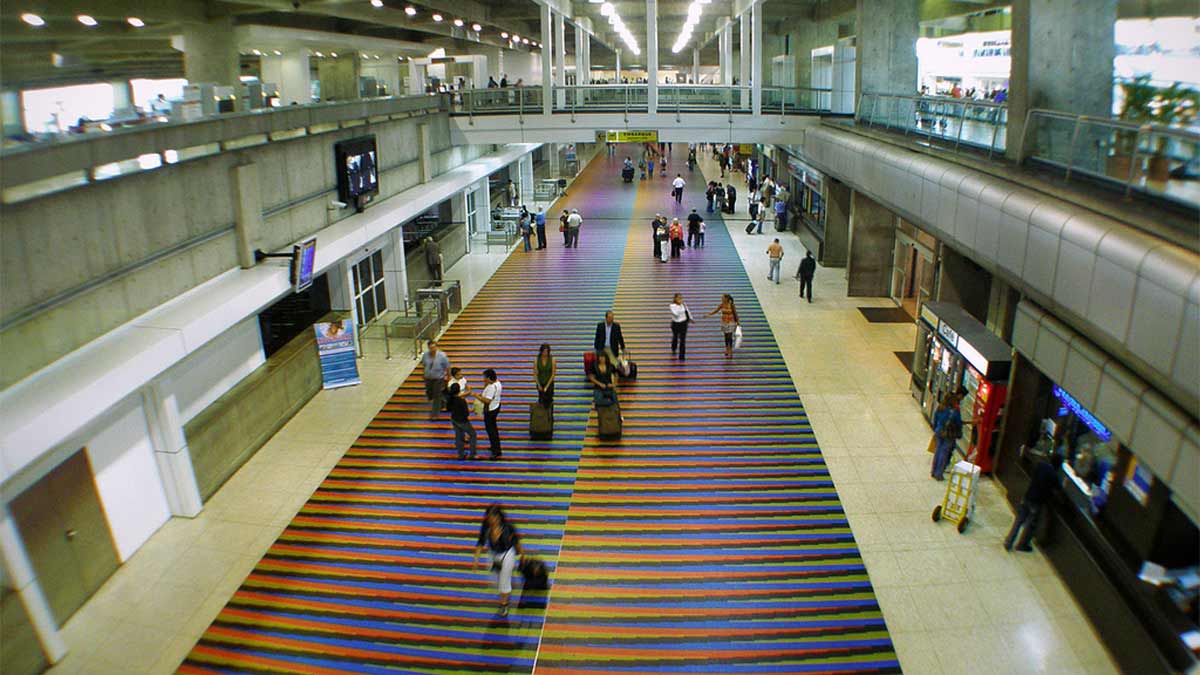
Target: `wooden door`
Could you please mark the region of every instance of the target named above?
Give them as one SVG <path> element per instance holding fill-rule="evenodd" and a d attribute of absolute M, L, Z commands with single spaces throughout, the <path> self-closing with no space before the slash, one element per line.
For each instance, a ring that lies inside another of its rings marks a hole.
<path fill-rule="evenodd" d="M 99 498 L 86 452 L 80 450 L 16 498 L 10 506 L 41 588 L 60 626 L 97 591 L 119 565 L 119 560 Z"/>

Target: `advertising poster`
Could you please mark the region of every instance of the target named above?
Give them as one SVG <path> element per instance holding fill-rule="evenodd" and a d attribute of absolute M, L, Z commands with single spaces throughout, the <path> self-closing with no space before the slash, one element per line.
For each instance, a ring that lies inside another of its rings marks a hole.
<path fill-rule="evenodd" d="M 359 384 L 361 381 L 357 369 L 353 321 L 348 319 L 340 322 L 319 323 L 313 324 L 316 335 L 318 352 L 324 389 L 329 389 Z"/>
<path fill-rule="evenodd" d="M 1131 457 L 1128 466 L 1124 484 L 1127 491 L 1144 508 L 1148 503 L 1150 490 L 1153 484 L 1153 476 L 1149 470 L 1138 462 L 1136 457 Z"/>

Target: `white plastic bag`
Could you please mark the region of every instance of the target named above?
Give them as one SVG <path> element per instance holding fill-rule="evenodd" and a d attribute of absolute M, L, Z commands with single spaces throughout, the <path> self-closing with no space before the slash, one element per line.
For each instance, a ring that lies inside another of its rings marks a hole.
<path fill-rule="evenodd" d="M 743 332 L 740 324 L 736 326 L 734 333 L 733 348 L 738 350 L 742 346 L 743 340 Z"/>

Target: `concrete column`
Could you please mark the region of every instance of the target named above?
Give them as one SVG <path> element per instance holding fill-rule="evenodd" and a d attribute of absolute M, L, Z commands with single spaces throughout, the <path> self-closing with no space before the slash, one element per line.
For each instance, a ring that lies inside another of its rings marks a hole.
<path fill-rule="evenodd" d="M 800 22 L 797 31 L 792 34 L 795 56 L 795 86 L 801 88 L 813 87 L 812 51 L 819 48 L 832 46 L 836 44 L 838 37 L 838 24 L 833 21 L 808 21 Z M 815 106 L 816 100 L 814 96 L 810 98 Z"/>
<path fill-rule="evenodd" d="M 489 232 L 491 227 L 490 218 L 491 206 L 489 181 L 485 178 L 478 183 L 476 187 L 476 210 L 477 228 L 479 232 Z"/>
<path fill-rule="evenodd" d="M 255 243 L 263 228 L 261 189 L 257 173 L 257 167 L 253 162 L 234 166 L 231 170 L 234 198 L 236 247 L 240 266 L 244 269 L 251 269 L 257 264 L 254 254 Z"/>
<path fill-rule="evenodd" d="M 762 4 L 756 2 L 752 6 L 751 14 L 752 18 L 751 72 L 752 100 L 752 114 L 757 115 L 762 113 L 763 55 Z M 744 51 L 742 56 L 744 62 Z"/>
<path fill-rule="evenodd" d="M 617 48 L 615 51 L 615 63 L 616 83 L 619 84 L 621 83 L 621 49 Z"/>
<path fill-rule="evenodd" d="M 565 17 L 560 13 L 554 13 L 554 39 L 555 65 L 554 82 L 557 88 L 556 99 L 556 105 L 560 110 L 566 107 L 566 92 L 564 88 L 566 84 L 566 54 L 565 31 Z"/>
<path fill-rule="evenodd" d="M 534 203 L 534 183 L 533 160 L 532 152 L 523 156 L 519 161 L 518 167 L 519 177 L 519 195 L 521 202 L 530 204 Z"/>
<path fill-rule="evenodd" d="M 415 60 L 410 58 L 408 65 L 409 74 L 408 85 L 408 93 L 412 95 L 417 95 L 424 93 L 425 83 L 425 68 Z"/>
<path fill-rule="evenodd" d="M 718 51 L 718 64 L 717 77 L 720 81 L 720 85 L 728 86 L 729 82 L 725 81 L 726 71 L 727 66 L 726 61 L 726 52 L 725 48 L 726 36 L 725 28 L 721 28 L 717 30 L 718 43 L 717 47 Z"/>
<path fill-rule="evenodd" d="M 203 509 L 203 502 L 194 473 L 194 469 L 179 413 L 177 401 L 173 395 L 164 396 L 158 387 L 152 385 L 142 390 L 143 409 L 149 424 L 150 436 L 163 486 L 172 515 L 186 517 L 196 517 Z"/>
<path fill-rule="evenodd" d="M 824 267 L 846 267 L 849 249 L 851 193 L 849 186 L 832 178 L 826 178 L 826 211 L 825 236 L 818 262 Z"/>
<path fill-rule="evenodd" d="M 919 12 L 920 0 L 857 0 L 857 13 L 856 91 L 861 95 L 865 93 L 882 93 L 904 95 L 915 95 L 917 91 L 917 63 L 915 47 L 919 34 Z"/>
<path fill-rule="evenodd" d="M 541 5 L 541 42 L 542 92 L 543 114 L 547 116 L 551 115 L 553 110 L 552 89 L 552 61 L 551 57 L 555 42 L 553 34 L 553 13 L 548 3 Z"/>
<path fill-rule="evenodd" d="M 7 585 L 17 594 L 29 618 L 43 652 L 51 665 L 60 661 L 67 655 L 67 647 L 59 632 L 49 605 L 39 586 L 31 563 L 28 558 L 19 532 L 6 505 L 0 512 L 0 562 Z"/>
<path fill-rule="evenodd" d="M 114 111 L 120 111 L 134 108 L 134 102 L 132 101 L 131 88 L 127 80 L 116 80 L 109 83 L 112 86 L 114 95 Z"/>
<path fill-rule="evenodd" d="M 549 143 L 544 146 L 548 155 L 549 173 L 549 177 L 557 179 L 561 174 L 561 156 L 559 144 L 553 143 Z"/>
<path fill-rule="evenodd" d="M 957 304 L 982 323 L 986 323 L 991 296 L 991 275 L 968 258 L 943 243 L 939 248 L 939 266 L 940 272 L 938 276 L 937 300 Z"/>
<path fill-rule="evenodd" d="M 310 60 L 306 51 L 292 51 L 279 56 L 265 55 L 261 58 L 262 70 L 262 82 L 270 84 L 274 84 L 282 106 L 287 106 L 295 103 L 303 105 L 311 102 Z M 397 86 L 399 82 L 399 75 L 397 71 Z M 399 88 L 392 93 L 399 94 Z M 398 72 L 400 66 L 397 62 L 396 67 Z"/>
<path fill-rule="evenodd" d="M 693 48 L 693 57 L 691 73 L 691 78 L 692 82 L 698 84 L 700 79 L 700 48 Z"/>
<path fill-rule="evenodd" d="M 752 49 L 751 41 L 752 31 L 750 13 L 743 13 L 739 19 L 739 58 L 737 79 L 740 86 L 749 86 L 751 77 L 749 55 Z M 750 94 L 747 89 L 741 92 L 741 108 L 748 109 L 751 105 Z M 730 81 L 733 81 L 732 60 L 730 57 Z M 728 45 L 732 54 L 732 39 Z"/>
<path fill-rule="evenodd" d="M 658 71 L 658 45 L 657 0 L 646 0 L 646 54 L 648 82 L 648 114 L 655 114 L 657 110 L 658 85 L 657 81 Z"/>
<path fill-rule="evenodd" d="M 426 183 L 433 179 L 432 168 L 431 145 L 429 124 L 420 124 L 418 127 L 418 142 L 419 182 Z"/>
<path fill-rule="evenodd" d="M 1117 0 L 1014 0 L 1012 4 L 1011 77 L 1008 91 L 1007 153 L 1010 158 L 1018 159 L 1026 115 L 1031 107 L 1106 118 L 1112 115 L 1113 60 L 1115 58 L 1114 25 L 1117 18 Z M 1098 138 L 1080 138 L 1076 140 L 1075 158 L 1088 158 L 1089 146 L 1093 146 Z M 1061 124 L 1064 137 L 1053 141 L 1057 146 L 1069 147 L 1071 131 Z M 1028 139 L 1029 148 L 1038 140 L 1031 135 Z M 1090 154 L 1096 156 L 1094 147 L 1090 147 Z"/>
<path fill-rule="evenodd" d="M 895 241 L 895 214 L 859 191 L 851 191 L 849 252 L 847 264 L 848 296 L 877 297 L 889 297 L 890 293 Z"/>
<path fill-rule="evenodd" d="M 213 83 L 223 86 L 236 86 L 240 84 L 240 57 L 236 41 L 231 17 L 224 17 L 201 24 L 186 23 L 183 28 L 184 74 L 189 83 Z"/>
<path fill-rule="evenodd" d="M 24 115 L 19 92 L 15 90 L 7 90 L 0 93 L 0 123 L 2 127 L 4 136 L 16 135 L 24 132 Z"/>
<path fill-rule="evenodd" d="M 396 96 L 400 90 L 400 64 L 395 58 L 385 57 L 380 59 L 362 60 L 361 76 L 373 78 L 386 89 L 388 96 Z M 486 85 L 487 74 L 482 72 L 482 68 L 477 72 L 472 73 L 472 77 L 476 86 L 480 84 Z M 482 80 L 478 79 L 482 73 Z"/>
<path fill-rule="evenodd" d="M 361 70 L 361 65 L 357 54 L 342 55 L 337 58 L 325 58 L 318 61 L 318 77 L 321 84 L 320 88 L 322 100 L 346 101 L 360 98 L 359 77 Z"/>
<path fill-rule="evenodd" d="M 585 45 L 588 39 L 586 34 L 580 26 L 577 19 L 575 30 L 575 44 L 574 61 L 576 76 L 575 80 L 576 86 L 582 86 L 586 85 L 586 49 Z"/>

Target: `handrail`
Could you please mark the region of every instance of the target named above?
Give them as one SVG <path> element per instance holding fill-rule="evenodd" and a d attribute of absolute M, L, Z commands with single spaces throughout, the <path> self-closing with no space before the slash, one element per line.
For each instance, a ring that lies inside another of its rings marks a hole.
<path fill-rule="evenodd" d="M 1006 130 L 1008 109 L 1006 104 L 991 101 L 938 96 L 921 96 L 898 94 L 880 94 L 867 92 L 861 94 L 856 109 L 856 121 L 869 127 L 881 126 L 904 131 L 905 136 L 912 134 L 922 135 L 930 145 L 940 140 L 950 144 L 955 152 L 959 151 L 964 144 L 986 149 L 989 158 L 1004 151 L 1007 144 Z M 971 134 L 975 139 L 967 137 L 965 133 L 969 126 L 974 128 Z M 977 110 L 976 114 L 968 115 L 968 109 Z"/>

